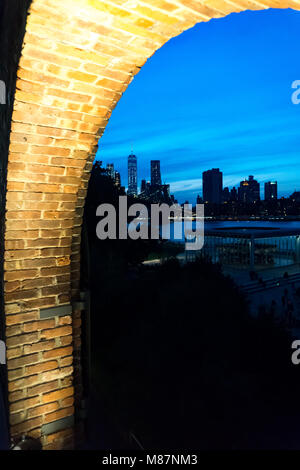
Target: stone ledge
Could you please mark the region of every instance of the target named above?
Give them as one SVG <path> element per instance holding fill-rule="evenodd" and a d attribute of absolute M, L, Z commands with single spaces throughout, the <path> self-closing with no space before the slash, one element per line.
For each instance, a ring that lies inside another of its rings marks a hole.
<path fill-rule="evenodd" d="M 63 305 L 55 307 L 40 309 L 40 319 L 44 319 L 53 317 L 58 316 L 62 316 L 71 315 L 72 313 L 72 308 L 71 304 L 65 304 L 67 305 Z"/>
<path fill-rule="evenodd" d="M 70 416 L 68 417 L 62 418 L 53 422 L 46 424 L 42 425 L 41 431 L 42 435 L 47 435 L 55 433 L 55 432 L 63 430 L 67 428 L 75 426 L 74 425 L 74 416 Z"/>

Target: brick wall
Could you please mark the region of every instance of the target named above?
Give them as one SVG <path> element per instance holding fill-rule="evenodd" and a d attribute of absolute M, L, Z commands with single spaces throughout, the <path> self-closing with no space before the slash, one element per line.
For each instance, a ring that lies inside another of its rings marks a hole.
<path fill-rule="evenodd" d="M 257 1 L 191 0 L 146 0 L 142 1 L 110 0 L 33 0 L 30 6 L 17 76 L 11 124 L 7 180 L 4 269 L 4 281 L 10 426 L 13 437 L 24 433 L 40 438 L 45 449 L 73 446 L 73 416 L 80 403 L 80 311 L 75 309 L 73 303 L 79 297 L 80 263 L 80 238 L 83 209 L 90 171 L 97 147 L 98 138 L 102 135 L 112 111 L 125 90 L 147 59 L 168 40 L 197 23 L 247 9 L 262 9 L 270 6 L 299 8 L 300 2 L 268 0 Z M 9 41 L 23 36 L 22 21 L 26 13 L 26 2 L 7 0 L 11 17 L 19 18 L 19 25 Z M 13 87 L 17 53 L 14 60 L 6 58 L 12 77 L 10 81 Z M 10 116 L 3 130 L 3 143 L 9 134 Z M 11 21 L 5 27 L 11 31 L 17 24 Z"/>

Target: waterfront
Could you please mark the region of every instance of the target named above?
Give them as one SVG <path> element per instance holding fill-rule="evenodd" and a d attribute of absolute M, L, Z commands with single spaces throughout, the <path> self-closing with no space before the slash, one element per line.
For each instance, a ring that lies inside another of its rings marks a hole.
<path fill-rule="evenodd" d="M 225 266 L 230 266 L 236 269 L 256 270 L 271 269 L 287 266 L 299 265 L 300 259 L 300 221 L 246 221 L 204 221 L 204 243 L 203 247 L 200 251 L 192 250 L 188 250 L 177 256 L 180 260 L 190 261 L 194 260 L 196 256 L 203 255 L 207 256 L 214 262 L 218 262 Z M 171 225 L 170 238 L 172 242 L 177 242 L 179 245 L 185 242 L 184 229 L 196 228 L 196 223 L 194 221 L 184 226 L 184 222 L 175 222 Z M 182 234 L 181 239 L 177 239 L 180 233 Z"/>
<path fill-rule="evenodd" d="M 204 225 L 204 233 L 207 234 L 208 232 L 215 231 L 232 228 L 235 230 L 242 230 L 246 232 L 251 229 L 279 229 L 289 231 L 299 230 L 299 236 L 300 234 L 300 220 L 295 221 L 269 220 L 226 220 L 217 220 L 213 221 L 209 220 L 205 220 Z M 183 235 L 181 240 L 174 239 L 174 235 L 178 230 L 178 226 L 182 225 L 182 234 L 184 234 L 184 226 L 184 222 L 180 221 L 181 222 L 174 222 L 171 231 L 171 240 L 174 241 L 180 242 L 180 241 L 184 242 L 184 235 Z M 196 221 L 192 221 L 192 228 L 195 229 L 196 225 Z"/>

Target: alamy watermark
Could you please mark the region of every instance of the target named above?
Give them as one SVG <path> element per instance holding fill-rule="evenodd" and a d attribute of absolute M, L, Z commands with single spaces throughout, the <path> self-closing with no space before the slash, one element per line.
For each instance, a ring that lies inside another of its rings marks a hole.
<path fill-rule="evenodd" d="M 299 365 L 300 363 L 300 340 L 294 340 L 291 347 L 293 348 L 291 349 L 295 349 L 291 357 L 292 363 L 295 365 Z"/>
<path fill-rule="evenodd" d="M 6 103 L 6 86 L 4 81 L 0 80 L 0 103 L 1 105 L 5 105 Z M 6 364 L 6 346 L 4 342 L 5 341 L 0 340 L 0 365 L 2 365 Z"/>
<path fill-rule="evenodd" d="M 0 364 L 2 365 L 6 364 L 6 346 L 4 342 L 5 341 L 0 340 Z"/>
<path fill-rule="evenodd" d="M 118 222 L 116 208 L 111 204 L 103 204 L 99 205 L 96 211 L 96 215 L 103 218 L 97 223 L 96 230 L 97 237 L 102 240 L 109 239 L 127 239 L 128 237 L 134 240 L 141 239 L 147 240 L 148 239 L 154 240 L 159 238 L 171 240 L 171 222 L 182 222 L 173 224 L 173 240 L 178 240 L 182 241 L 184 236 L 186 250 L 198 250 L 202 249 L 204 242 L 204 204 L 197 204 L 194 213 L 190 204 L 184 204 L 184 206 L 177 204 L 170 206 L 166 204 L 151 204 L 150 211 L 143 203 L 137 203 L 127 206 L 127 196 L 119 196 Z M 128 224 L 128 217 L 133 218 Z"/>
<path fill-rule="evenodd" d="M 6 86 L 4 81 L 0 80 L 0 103 L 1 105 L 5 105 L 6 103 Z"/>
<path fill-rule="evenodd" d="M 293 104 L 299 104 L 300 102 L 300 80 L 294 80 L 291 86 L 294 90 L 295 89 L 297 90 L 293 92 L 291 98 Z"/>

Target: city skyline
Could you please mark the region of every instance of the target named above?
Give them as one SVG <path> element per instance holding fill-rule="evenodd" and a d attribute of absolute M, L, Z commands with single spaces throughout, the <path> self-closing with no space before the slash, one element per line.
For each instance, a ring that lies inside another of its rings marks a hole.
<path fill-rule="evenodd" d="M 300 106 L 291 104 L 292 82 L 299 77 L 299 66 L 295 60 L 297 56 L 297 36 L 300 26 L 300 13 L 292 10 L 272 10 L 241 13 L 200 24 L 170 41 L 148 61 L 132 83 L 116 108 L 101 140 L 97 158 L 106 161 L 114 160 L 121 173 L 125 175 L 126 157 L 133 141 L 135 153 L 139 159 L 139 180 L 148 178 L 147 162 L 154 157 L 160 160 L 172 192 L 182 201 L 195 198 L 201 189 L 201 175 L 204 168 L 219 167 L 225 172 L 224 186 L 232 187 L 252 173 L 262 184 L 271 178 L 280 182 L 278 197 L 285 196 L 298 189 L 300 170 L 298 165 L 300 140 L 298 133 Z M 141 92 L 146 87 L 147 95 Z"/>
<path fill-rule="evenodd" d="M 202 190 L 198 192 L 196 198 L 197 204 L 199 199 L 208 202 L 219 204 L 226 201 L 233 200 L 240 200 L 240 202 L 248 202 L 262 200 L 267 201 L 281 199 L 278 196 L 278 182 L 270 179 L 263 184 L 255 179 L 253 175 L 249 175 L 248 179 L 245 178 L 234 185 L 231 188 L 223 185 L 223 172 L 218 168 L 211 168 L 202 172 Z M 159 186 L 171 186 L 162 182 L 160 160 L 150 160 L 150 178 L 139 180 L 137 170 L 137 156 L 132 153 L 128 157 L 128 176 L 132 171 L 132 158 L 134 158 L 134 191 L 130 191 L 129 187 L 124 188 L 128 194 L 134 195 L 138 195 L 144 192 L 148 186 L 152 187 Z M 106 172 L 111 178 L 118 181 L 116 185 L 121 186 L 121 176 L 119 172 L 115 170 L 114 163 L 106 163 Z M 295 191 L 291 191 L 286 197 L 290 197 Z M 225 198 L 224 190 L 229 198 Z"/>
<path fill-rule="evenodd" d="M 266 187 L 268 188 L 267 191 L 272 191 L 272 185 L 276 185 L 276 191 L 271 198 L 274 198 L 274 194 L 276 194 L 275 200 L 285 196 L 278 196 L 278 183 L 271 175 L 264 181 L 260 181 L 259 184 L 260 188 L 259 189 L 260 199 L 265 200 L 270 199 L 265 197 L 266 191 Z M 161 185 L 162 183 L 160 164 L 160 160 L 150 160 L 150 173 L 148 174 L 149 178 L 139 178 L 137 170 L 136 171 L 136 182 L 137 194 L 141 193 L 143 184 L 150 184 L 152 179 L 151 177 L 152 173 L 152 163 L 158 162 L 160 183 Z M 222 185 L 222 190 L 227 189 L 232 190 L 232 189 L 237 191 L 240 185 L 244 182 L 246 182 L 248 177 L 253 179 L 253 175 L 245 177 L 241 180 L 236 182 L 230 186 L 223 185 L 223 172 L 221 172 L 222 176 L 221 181 L 222 179 L 221 187 Z M 196 198 L 201 194 L 205 200 L 203 193 L 203 177 L 204 173 L 210 172 L 213 170 L 219 170 L 219 168 L 216 169 L 212 168 L 203 171 L 200 179 L 201 183 L 199 187 L 199 192 L 195 191 L 194 194 L 197 193 Z M 118 179 L 122 178 L 119 172 L 114 169 L 114 163 L 106 163 L 106 170 L 108 174 L 112 177 L 111 173 L 111 169 L 118 175 Z M 293 193 L 299 190 L 290 188 L 291 189 L 286 191 L 285 197 L 289 197 Z M 128 161 L 131 156 L 135 157 L 137 164 L 138 158 L 136 155 L 131 154 L 127 157 Z M 127 186 L 125 187 L 126 193 L 129 188 Z M 127 164 L 127 174 L 129 169 Z M 224 176 L 226 180 L 226 175 L 224 175 Z"/>

